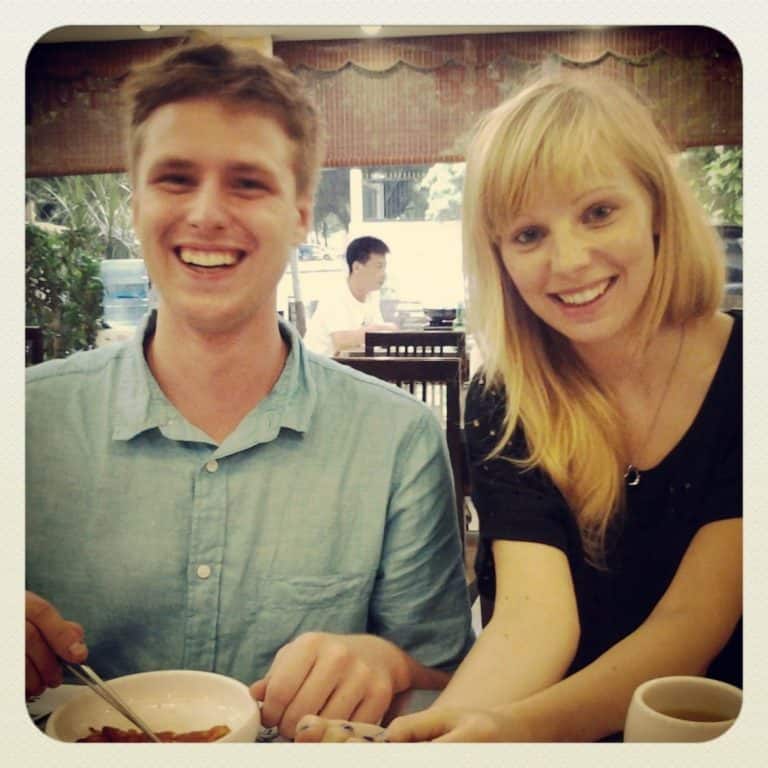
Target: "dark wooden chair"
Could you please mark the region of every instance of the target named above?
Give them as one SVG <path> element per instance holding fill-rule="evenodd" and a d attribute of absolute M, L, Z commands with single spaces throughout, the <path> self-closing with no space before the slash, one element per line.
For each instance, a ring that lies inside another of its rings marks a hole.
<path fill-rule="evenodd" d="M 464 331 L 444 330 L 414 330 L 410 331 L 367 331 L 365 335 L 365 356 L 381 354 L 388 356 L 427 357 L 459 357 L 462 362 L 462 380 L 468 382 L 469 370 L 469 360 L 466 350 L 466 336 Z"/>
<path fill-rule="evenodd" d="M 457 506 L 457 515 L 463 550 L 466 528 L 464 497 L 465 460 L 462 433 L 461 395 L 463 376 L 463 366 L 459 357 L 350 356 L 333 358 L 338 362 L 401 387 L 433 407 L 436 391 L 442 396 L 440 404 L 453 477 Z"/>
<path fill-rule="evenodd" d="M 25 365 L 28 366 L 42 362 L 44 359 L 44 341 L 42 328 L 38 326 L 25 326 Z"/>

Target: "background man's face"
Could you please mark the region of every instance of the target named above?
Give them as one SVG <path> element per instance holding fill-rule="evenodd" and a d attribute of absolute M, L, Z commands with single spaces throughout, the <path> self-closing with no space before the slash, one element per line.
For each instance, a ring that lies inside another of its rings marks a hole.
<path fill-rule="evenodd" d="M 256 320 L 274 316 L 276 286 L 283 273 L 291 249 L 304 240 L 311 219 L 311 200 L 296 193 L 293 165 L 295 147 L 278 122 L 251 109 L 236 109 L 212 99 L 195 99 L 166 104 L 151 114 L 144 126 L 143 148 L 135 169 L 134 222 L 150 277 L 161 295 L 161 310 L 196 328 L 209 332 L 236 330 Z"/>
<path fill-rule="evenodd" d="M 367 292 L 378 290 L 381 288 L 386 278 L 386 254 L 380 254 L 372 253 L 366 263 L 356 262 L 355 264 L 357 275 L 357 279 Z"/>

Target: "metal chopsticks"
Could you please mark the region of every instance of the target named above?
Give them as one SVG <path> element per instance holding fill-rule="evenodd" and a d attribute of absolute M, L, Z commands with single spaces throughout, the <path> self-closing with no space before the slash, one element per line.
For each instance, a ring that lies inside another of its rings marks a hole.
<path fill-rule="evenodd" d="M 139 729 L 143 733 L 149 737 L 151 741 L 161 743 L 160 739 L 155 735 L 143 719 L 139 717 L 131 707 L 88 666 L 84 664 L 77 665 L 69 663 L 63 663 L 64 667 L 72 674 L 92 690 Z"/>

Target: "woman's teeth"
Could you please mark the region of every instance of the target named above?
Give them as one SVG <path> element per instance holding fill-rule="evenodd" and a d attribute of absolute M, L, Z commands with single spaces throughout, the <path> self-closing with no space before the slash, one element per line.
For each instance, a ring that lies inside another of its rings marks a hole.
<path fill-rule="evenodd" d="M 184 263 L 196 266 L 209 267 L 231 266 L 237 263 L 237 252 L 227 251 L 206 251 L 182 248 L 180 251 L 180 258 Z"/>
<path fill-rule="evenodd" d="M 609 279 L 592 288 L 570 293 L 560 294 L 556 294 L 557 298 L 564 303 L 571 305 L 581 305 L 589 303 L 600 297 L 607 289 L 610 283 Z"/>

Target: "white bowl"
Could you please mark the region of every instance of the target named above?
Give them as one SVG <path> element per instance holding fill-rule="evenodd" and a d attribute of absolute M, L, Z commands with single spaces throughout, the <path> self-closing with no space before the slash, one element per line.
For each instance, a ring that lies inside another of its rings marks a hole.
<path fill-rule="evenodd" d="M 258 705 L 244 684 L 232 678 L 208 672 L 189 670 L 163 670 L 118 677 L 108 682 L 154 731 L 170 730 L 179 733 L 196 730 L 207 730 L 216 725 L 228 725 L 230 733 L 218 740 L 224 742 L 254 742 L 260 730 L 260 717 Z M 84 691 L 56 709 L 47 722 L 45 734 L 60 741 L 73 742 L 89 734 L 89 728 L 100 729 L 106 725 L 127 729 L 137 729 L 90 689 Z"/>

